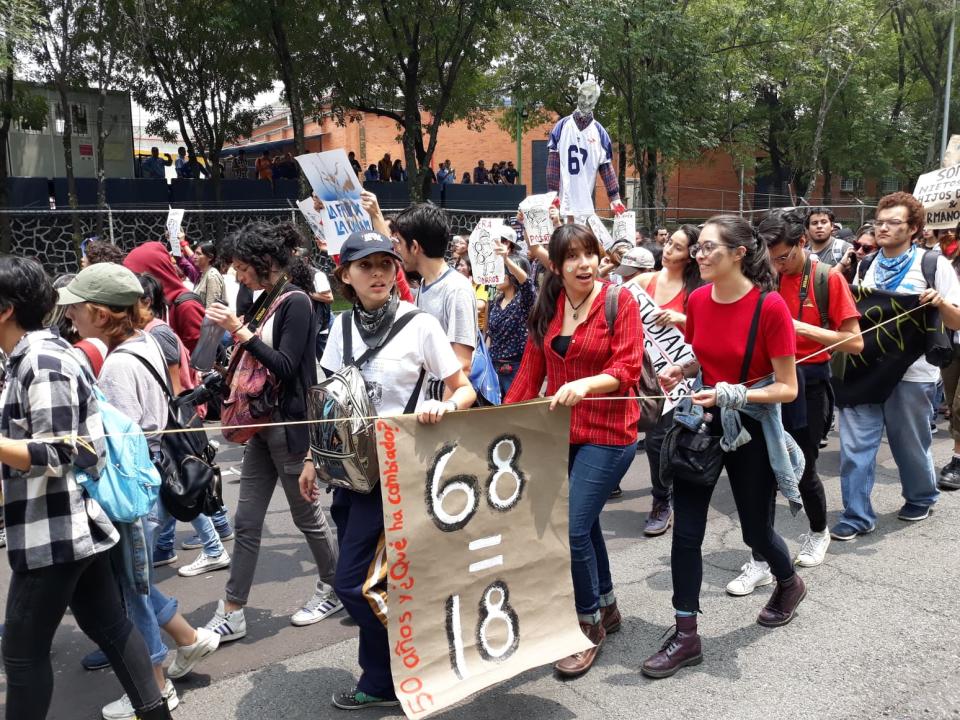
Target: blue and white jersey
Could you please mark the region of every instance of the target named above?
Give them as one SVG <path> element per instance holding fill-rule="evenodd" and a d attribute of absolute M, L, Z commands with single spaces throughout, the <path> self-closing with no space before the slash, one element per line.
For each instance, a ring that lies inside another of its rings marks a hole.
<path fill-rule="evenodd" d="M 612 143 L 607 131 L 594 119 L 581 131 L 571 115 L 561 119 L 555 126 L 550 135 L 548 150 L 560 154 L 560 215 L 594 214 L 593 192 L 599 167 L 612 161 Z"/>

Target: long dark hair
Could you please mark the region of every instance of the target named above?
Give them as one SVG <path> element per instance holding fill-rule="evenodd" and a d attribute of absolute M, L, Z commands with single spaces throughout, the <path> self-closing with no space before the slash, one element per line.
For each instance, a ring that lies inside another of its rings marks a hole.
<path fill-rule="evenodd" d="M 548 247 L 548 257 L 554 267 L 554 271 L 548 271 L 535 304 L 528 321 L 529 331 L 535 342 L 542 345 L 548 328 L 554 317 L 558 299 L 563 291 L 563 285 L 561 275 L 564 260 L 571 246 L 579 246 L 591 254 L 600 256 L 601 248 L 597 238 L 588 227 L 576 224 L 564 224 L 557 228 L 551 236 Z"/>
<path fill-rule="evenodd" d="M 741 268 L 743 275 L 762 291 L 771 292 L 777 290 L 777 283 L 774 275 L 766 245 L 760 238 L 758 233 L 749 222 L 736 215 L 718 215 L 709 219 L 706 224 L 716 226 L 724 243 L 734 248 L 741 246 L 745 247 L 746 253 L 742 261 Z"/>
<path fill-rule="evenodd" d="M 684 308 L 686 308 L 687 301 L 691 293 L 704 284 L 700 274 L 699 265 L 694 258 L 690 257 L 688 252 L 688 261 L 683 272 L 684 294 Z M 687 239 L 687 245 L 688 249 L 698 242 L 700 231 L 697 227 L 691 224 L 684 224 L 677 230 L 684 234 Z"/>

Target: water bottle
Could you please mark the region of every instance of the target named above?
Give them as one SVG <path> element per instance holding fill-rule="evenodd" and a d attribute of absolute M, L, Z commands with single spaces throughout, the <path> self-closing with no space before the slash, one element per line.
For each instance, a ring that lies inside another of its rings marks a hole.
<path fill-rule="evenodd" d="M 218 347 L 223 336 L 223 330 L 209 316 L 205 316 L 201 326 L 199 339 L 190 357 L 190 367 L 200 372 L 207 372 L 212 369 L 215 361 Z"/>

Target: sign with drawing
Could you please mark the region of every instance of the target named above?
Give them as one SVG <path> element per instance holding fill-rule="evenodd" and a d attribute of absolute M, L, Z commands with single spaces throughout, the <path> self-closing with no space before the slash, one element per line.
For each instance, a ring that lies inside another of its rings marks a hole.
<path fill-rule="evenodd" d="M 520 203 L 519 209 L 523 214 L 523 221 L 526 237 L 530 245 L 543 245 L 548 243 L 554 228 L 549 216 L 549 211 L 557 196 L 556 192 L 529 196 Z"/>
<path fill-rule="evenodd" d="M 185 211 L 179 208 L 175 209 L 171 208 L 168 212 L 166 223 L 166 236 L 173 256 L 179 257 L 183 254 L 179 243 L 179 236 Z"/>
<path fill-rule="evenodd" d="M 471 234 L 468 243 L 468 254 L 472 268 L 473 282 L 479 285 L 498 285 L 504 282 L 506 276 L 503 256 L 496 254 L 495 249 L 500 243 L 499 229 L 505 224 L 501 218 L 481 218 Z"/>
<path fill-rule="evenodd" d="M 439 425 L 419 425 L 414 415 L 376 420 L 388 563 L 388 628 L 395 690 L 408 718 L 424 718 L 492 685 L 592 646 L 579 628 L 573 596 L 568 535 L 567 453 L 556 451 L 569 432 L 570 410 L 562 407 L 551 413 L 545 403 L 530 403 L 452 414 Z"/>
<path fill-rule="evenodd" d="M 298 201 L 297 205 L 315 238 L 325 239 L 323 224 L 323 219 L 322 210 L 318 210 L 313 197 L 309 197 L 302 200 Z"/>
<path fill-rule="evenodd" d="M 330 255 L 338 254 L 342 245 L 352 232 L 373 231 L 371 219 L 360 203 L 361 183 L 355 174 L 344 150 L 338 149 L 325 152 L 302 155 L 296 158 L 314 193 L 323 205 L 323 225 Z"/>

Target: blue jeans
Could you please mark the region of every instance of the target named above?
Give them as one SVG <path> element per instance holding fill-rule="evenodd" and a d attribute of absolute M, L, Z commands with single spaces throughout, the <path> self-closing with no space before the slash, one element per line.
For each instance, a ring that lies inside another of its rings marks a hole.
<path fill-rule="evenodd" d="M 576 610 L 581 622 L 599 623 L 599 608 L 614 603 L 613 584 L 608 557 L 599 521 L 600 514 L 612 490 L 618 486 L 636 455 L 636 442 L 625 446 L 583 444 L 570 446 L 568 466 L 569 480 L 569 535 L 572 572 Z"/>
<path fill-rule="evenodd" d="M 840 408 L 841 482 L 843 506 L 842 520 L 862 532 L 871 530 L 876 526 L 877 517 L 870 500 L 875 478 L 876 457 L 884 429 L 899 473 L 903 496 L 907 503 L 922 506 L 932 506 L 939 497 L 931 452 L 930 401 L 937 384 L 900 381 L 884 404 L 869 404 Z"/>
<path fill-rule="evenodd" d="M 217 557 L 223 553 L 224 548 L 216 528 L 230 525 L 226 515 L 226 509 L 213 516 L 200 515 L 191 522 L 203 545 L 203 553 L 209 557 Z M 174 548 L 177 519 L 164 512 L 166 517 L 161 525 L 159 535 L 156 542 L 156 549 L 169 551 Z"/>

